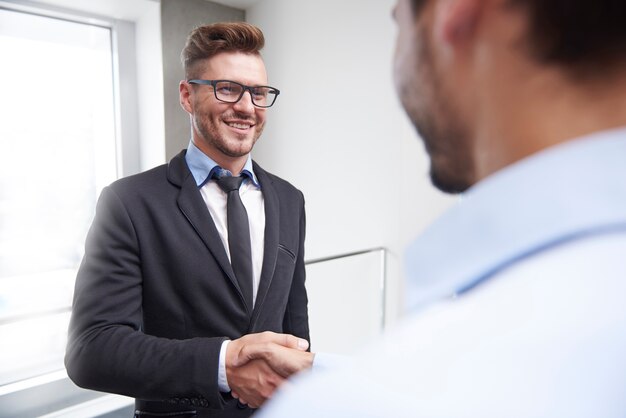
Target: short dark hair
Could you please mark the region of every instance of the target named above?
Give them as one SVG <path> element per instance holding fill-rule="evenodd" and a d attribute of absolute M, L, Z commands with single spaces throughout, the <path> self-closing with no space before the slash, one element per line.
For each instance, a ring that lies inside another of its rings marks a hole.
<path fill-rule="evenodd" d="M 265 43 L 264 36 L 261 30 L 256 26 L 243 22 L 223 22 L 198 27 L 189 34 L 186 44 L 181 54 L 181 59 L 185 73 L 186 78 L 194 77 L 193 72 L 197 62 L 210 58 L 222 52 L 241 52 L 251 54 L 259 54 Z"/>
<path fill-rule="evenodd" d="M 425 6 L 427 0 L 411 0 L 411 4 L 412 10 L 415 16 L 417 16 L 420 12 L 423 7 L 424 6 Z"/>
<path fill-rule="evenodd" d="M 626 61 L 626 0 L 508 0 L 511 6 L 518 7 L 528 15 L 528 26 L 527 45 L 532 55 L 541 62 L 559 64 L 574 68 L 596 70 L 603 65 Z M 411 0 L 412 9 L 416 16 L 429 0 Z"/>
<path fill-rule="evenodd" d="M 626 0 L 510 0 L 512 5 L 522 7 L 529 16 L 528 39 L 531 53 L 542 62 L 561 64 L 568 66 L 583 68 L 587 67 L 595 69 L 599 65 L 626 60 Z"/>

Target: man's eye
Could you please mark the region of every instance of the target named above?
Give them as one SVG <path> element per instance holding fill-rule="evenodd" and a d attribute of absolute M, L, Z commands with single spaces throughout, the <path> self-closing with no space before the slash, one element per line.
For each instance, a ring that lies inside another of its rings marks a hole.
<path fill-rule="evenodd" d="M 268 93 L 268 89 L 262 88 L 256 88 L 258 89 L 253 89 L 251 90 L 256 100 L 257 99 L 262 99 L 267 97 Z"/>
<path fill-rule="evenodd" d="M 231 94 L 235 93 L 236 88 L 235 88 L 231 86 L 221 86 L 218 88 L 218 92 L 222 94 Z"/>

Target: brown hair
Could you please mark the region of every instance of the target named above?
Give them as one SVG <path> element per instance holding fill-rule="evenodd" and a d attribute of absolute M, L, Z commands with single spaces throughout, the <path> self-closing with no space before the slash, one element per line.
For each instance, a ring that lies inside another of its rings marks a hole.
<path fill-rule="evenodd" d="M 181 54 L 181 59 L 186 77 L 191 79 L 194 70 L 195 64 L 223 52 L 241 52 L 251 54 L 259 54 L 265 43 L 264 36 L 261 30 L 256 26 L 243 22 L 225 22 L 197 27 L 190 33 Z"/>

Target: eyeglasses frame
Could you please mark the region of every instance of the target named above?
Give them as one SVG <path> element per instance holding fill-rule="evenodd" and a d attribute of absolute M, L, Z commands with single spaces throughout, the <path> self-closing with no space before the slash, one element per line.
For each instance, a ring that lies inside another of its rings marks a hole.
<path fill-rule="evenodd" d="M 201 85 L 208 85 L 212 86 L 214 93 L 216 99 L 221 102 L 226 103 L 231 103 L 231 104 L 239 102 L 247 90 L 249 92 L 251 99 L 253 105 L 260 108 L 267 108 L 271 107 L 275 103 L 278 96 L 281 92 L 277 88 L 270 86 L 263 85 L 255 86 L 248 86 L 238 82 L 232 80 L 220 79 L 216 80 L 196 79 L 190 79 L 185 81 L 190 84 Z M 235 84 L 241 86 L 243 90 L 237 100 L 233 101 L 226 101 L 219 98 L 218 99 L 216 85 L 220 82 L 227 82 Z M 271 104 L 263 106 L 255 103 L 254 97 L 252 89 L 259 88 L 262 87 L 267 88 L 272 90 L 274 94 L 274 98 Z"/>

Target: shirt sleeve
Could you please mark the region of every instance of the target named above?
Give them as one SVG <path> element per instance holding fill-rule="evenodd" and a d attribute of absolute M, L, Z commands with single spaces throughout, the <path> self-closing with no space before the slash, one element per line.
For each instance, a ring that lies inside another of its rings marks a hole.
<path fill-rule="evenodd" d="M 226 369 L 226 354 L 228 345 L 231 340 L 224 340 L 221 346 L 219 358 L 218 375 L 218 386 L 220 391 L 227 393 L 231 391 L 227 380 Z"/>
<path fill-rule="evenodd" d="M 315 353 L 315 355 L 312 366 L 312 372 L 321 372 L 338 368 L 346 365 L 350 363 L 350 358 L 344 355 L 321 352 Z"/>

